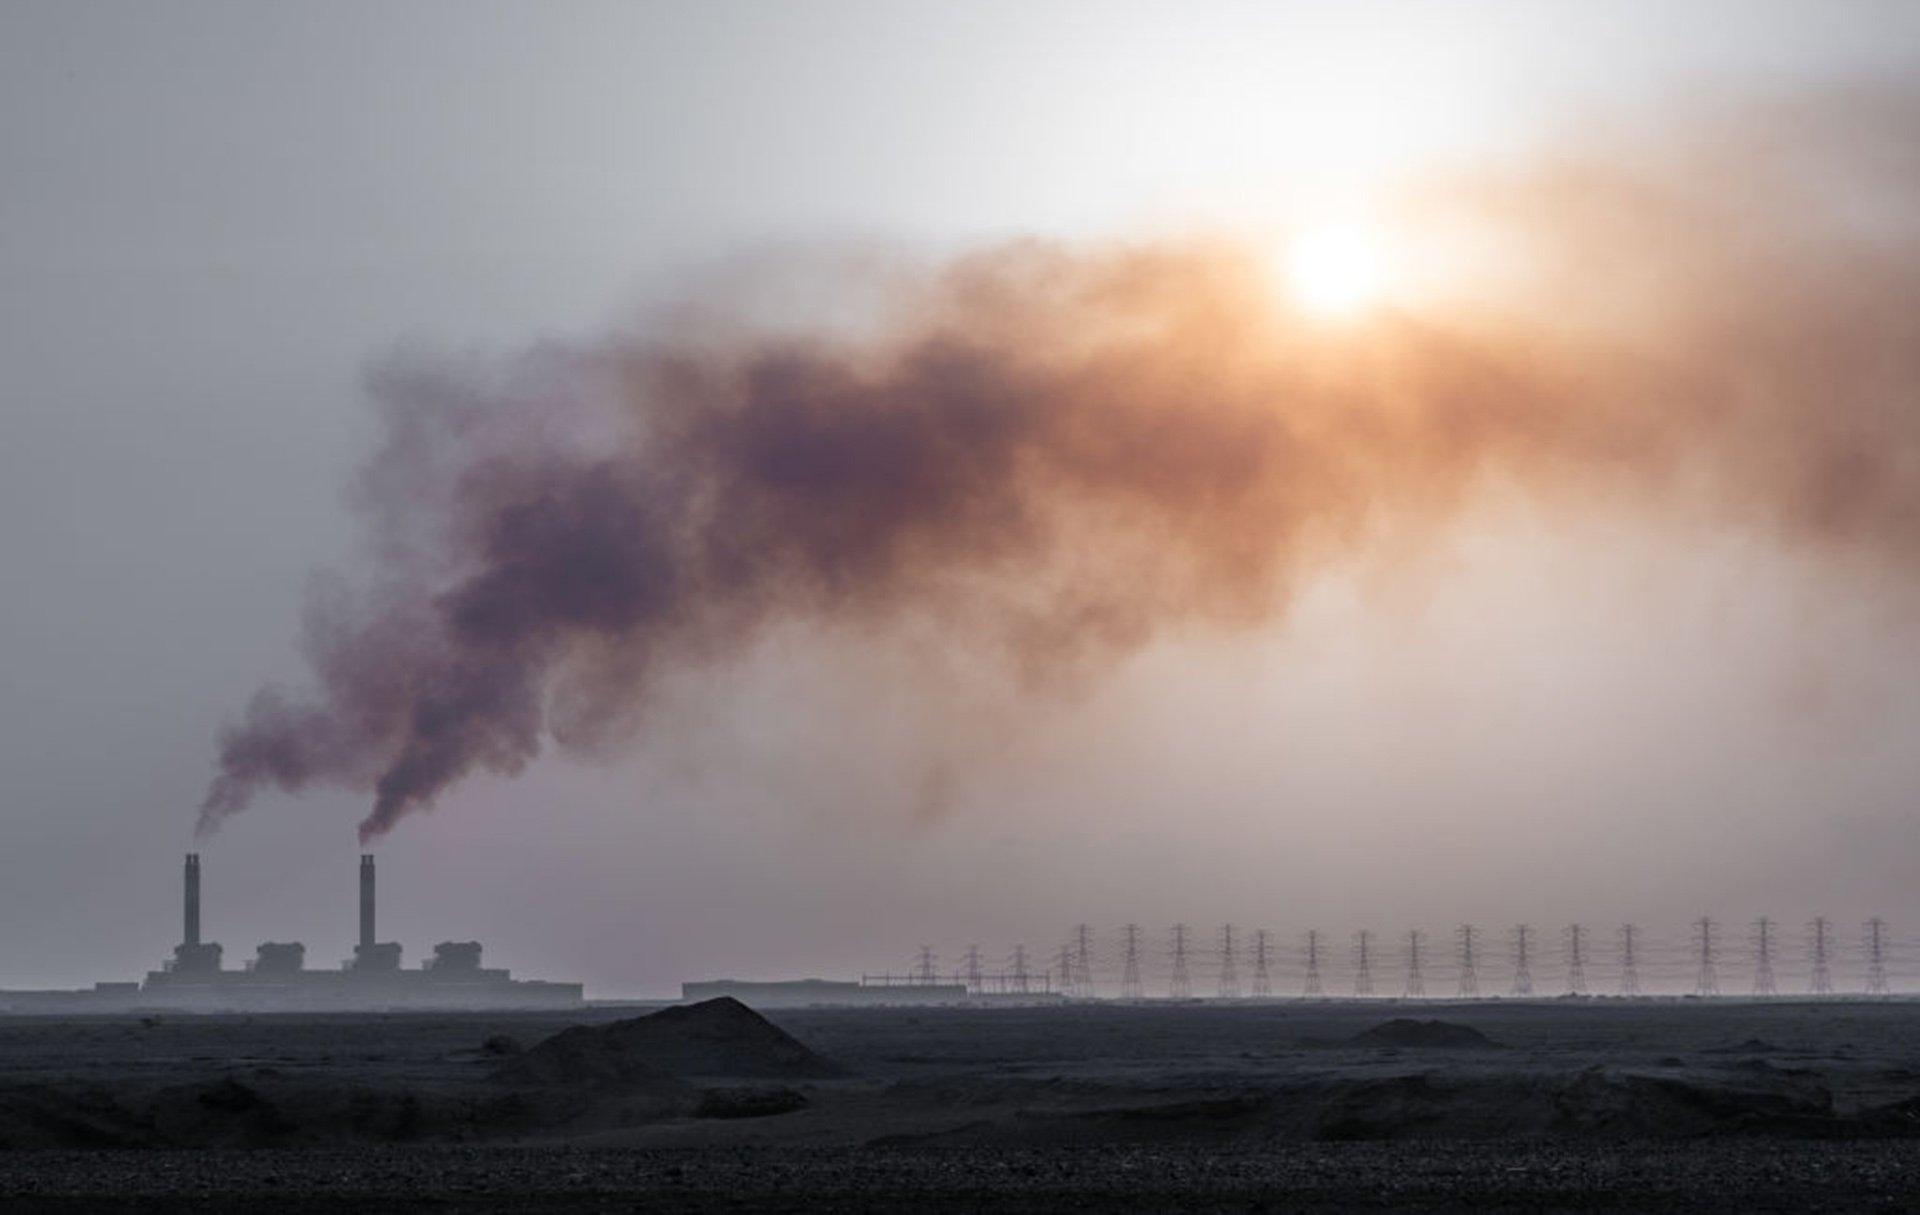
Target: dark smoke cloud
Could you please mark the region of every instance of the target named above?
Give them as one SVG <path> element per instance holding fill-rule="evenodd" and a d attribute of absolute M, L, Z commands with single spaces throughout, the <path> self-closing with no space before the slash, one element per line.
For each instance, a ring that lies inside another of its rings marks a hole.
<path fill-rule="evenodd" d="M 890 295 L 888 321 L 857 337 L 673 326 L 479 368 L 401 359 L 372 378 L 389 427 L 355 494 L 371 533 L 375 575 L 362 589 L 322 582 L 305 625 L 318 694 L 302 700 L 264 689 L 227 733 L 198 825 L 209 831 L 267 787 L 347 786 L 373 795 L 362 838 L 377 836 L 475 770 L 517 773 L 551 740 L 583 754 L 612 751 L 641 728 L 653 679 L 664 665 L 719 659 L 773 620 L 875 625 L 926 616 L 1040 683 L 1097 670 L 1173 625 L 1251 625 L 1284 610 L 1290 587 L 1329 562 L 1431 535 L 1490 477 L 1582 509 L 1614 502 L 1701 514 L 1796 541 L 1838 544 L 1908 569 L 1920 551 L 1920 261 L 1916 110 L 1904 99 L 1880 98 L 1746 124 L 1688 153 L 1559 164 L 1429 185 L 1435 232 L 1461 220 L 1496 234 L 1518 268 L 1485 298 L 1332 327 L 1287 312 L 1264 255 L 1225 244 L 997 248 L 938 269 Z"/>

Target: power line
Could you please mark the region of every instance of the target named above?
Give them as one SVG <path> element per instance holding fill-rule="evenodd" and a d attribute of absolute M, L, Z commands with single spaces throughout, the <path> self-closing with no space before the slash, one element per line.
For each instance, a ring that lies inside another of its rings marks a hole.
<path fill-rule="evenodd" d="M 1769 999 L 1799 982 L 1815 997 L 1833 996 L 1838 989 L 1884 997 L 1894 987 L 1905 944 L 1880 916 L 1857 922 L 1858 947 L 1836 935 L 1835 922 L 1822 915 L 1805 919 L 1805 979 L 1793 979 L 1795 945 L 1778 919 L 1756 915 L 1732 938 L 1724 922 L 1705 914 L 1689 922 L 1687 936 L 1674 938 L 1627 922 L 1614 928 L 1614 944 L 1599 941 L 1584 923 L 1565 923 L 1543 946 L 1533 924 L 1517 923 L 1492 944 L 1474 923 L 1454 926 L 1451 957 L 1434 956 L 1432 933 L 1420 928 L 1383 938 L 1370 928 L 1353 932 L 1345 960 L 1337 956 L 1339 936 L 1305 930 L 1305 950 L 1291 962 L 1273 947 L 1281 938 L 1268 930 L 1222 923 L 1210 941 L 1181 922 L 1170 929 L 1171 976 L 1166 991 L 1175 998 L 1192 999 L 1197 985 L 1207 997 L 1271 999 L 1276 988 L 1298 981 L 1301 997 L 1321 997 L 1329 983 L 1346 988 L 1349 980 L 1325 969 L 1349 962 L 1350 992 L 1359 997 L 1429 998 L 1434 989 L 1465 1000 L 1508 985 L 1494 952 L 1509 951 L 1512 995 L 1558 994 L 1561 974 L 1568 994 L 1585 995 L 1597 988 L 1627 996 L 1687 988 L 1700 997 L 1722 995 L 1720 968 L 1731 963 L 1740 974 L 1729 976 L 1724 988 Z M 1097 954 L 1096 930 L 1083 922 L 1057 948 L 1036 954 L 1017 944 L 1005 968 L 993 967 L 978 944 L 967 945 L 959 961 L 926 943 L 915 947 L 909 969 L 891 980 L 922 985 L 963 984 L 968 994 L 1054 992 L 1082 1000 L 1114 995 L 1134 1000 L 1146 997 L 1146 972 L 1166 965 L 1136 922 L 1117 928 L 1117 946 Z M 1536 964 L 1555 973 L 1536 988 Z M 1402 972 L 1399 992 L 1391 990 L 1393 969 Z M 1492 968 L 1484 984 L 1480 972 L 1483 964 Z"/>

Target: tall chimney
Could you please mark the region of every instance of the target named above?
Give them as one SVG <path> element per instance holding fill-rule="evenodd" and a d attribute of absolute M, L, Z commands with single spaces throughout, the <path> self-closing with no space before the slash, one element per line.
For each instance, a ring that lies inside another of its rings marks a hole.
<path fill-rule="evenodd" d="M 184 879 L 183 940 L 186 945 L 199 945 L 201 940 L 200 913 L 200 856 L 196 853 L 190 853 L 185 856 Z"/>
<path fill-rule="evenodd" d="M 363 949 L 370 948 L 375 942 L 375 873 L 374 858 L 372 854 L 363 854 L 361 858 L 359 880 L 359 934 L 360 944 Z"/>

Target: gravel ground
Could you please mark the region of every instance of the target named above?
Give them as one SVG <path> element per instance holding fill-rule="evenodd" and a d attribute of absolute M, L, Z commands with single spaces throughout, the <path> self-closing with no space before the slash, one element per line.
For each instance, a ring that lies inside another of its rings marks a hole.
<path fill-rule="evenodd" d="M 39 1120 L 0 1124 L 0 1211 L 759 1211 L 1070 1212 L 1093 1211 L 1920 1211 L 1920 1002 L 1717 1003 L 1588 1001 L 1005 1009 L 780 1011 L 774 1021 L 852 1072 L 847 1079 L 803 1083 L 805 1107 L 770 1117 L 566 1121 L 500 1134 L 472 1126 L 348 1138 L 342 1126 L 298 1121 L 302 1086 L 428 1098 L 487 1092 L 498 1058 L 480 1045 L 498 1034 L 530 1044 L 574 1021 L 607 1022 L 631 1010 L 591 1010 L 579 1015 L 0 1018 L 0 1092 Z M 199 1147 L 67 1147 L 47 1129 L 86 1115 L 93 1100 L 123 1102 L 120 1143 L 168 1112 Z M 1362 1048 L 1352 1038 L 1394 1015 L 1467 1023 L 1501 1045 L 1492 1049 L 1438 1050 Z M 1762 1099 L 1831 1100 L 1833 1115 L 1749 1120 L 1726 1102 L 1757 1092 Z M 270 1135 L 226 1099 L 236 1081 L 260 1090 L 293 1122 Z M 1587 1094 L 1588 1130 L 1570 1134 L 1562 1118 L 1589 1076 L 1643 1077 L 1650 1091 L 1603 1087 Z M 1364 1116 L 1366 1134 L 1330 1136 L 1300 1109 L 1318 1100 Z M 1906 1111 L 1892 1121 L 1846 1121 L 1891 1103 Z M 140 1097 L 170 1087 L 176 1100 L 149 1108 Z"/>
<path fill-rule="evenodd" d="M 1009 1151 L 596 1150 L 565 1148 L 421 1148 L 360 1151 L 20 1152 L 0 1161 L 0 1200 L 8 1211 L 192 1209 L 202 1211 L 400 1210 L 965 1211 L 1378 1211 L 1450 1209 L 1524 1211 L 1920 1211 L 1920 1150 L 1909 1142 L 1830 1144 L 1720 1141 L 1688 1144 L 1326 1144 L 1249 1154 L 1158 1148 Z"/>

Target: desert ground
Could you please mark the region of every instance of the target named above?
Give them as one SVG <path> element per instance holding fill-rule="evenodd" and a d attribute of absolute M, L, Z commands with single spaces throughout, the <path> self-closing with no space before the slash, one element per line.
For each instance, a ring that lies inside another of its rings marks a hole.
<path fill-rule="evenodd" d="M 581 1013 L 32 1017 L 0 1018 L 0 1204 L 10 1210 L 298 1210 L 421 1207 L 444 1210 L 1557 1210 L 1920 1210 L 1920 1001 L 1566 1001 L 1084 1004 L 1050 1007 L 751 1010 L 724 1000 L 649 1017 L 650 1008 L 594 1008 Z"/>

